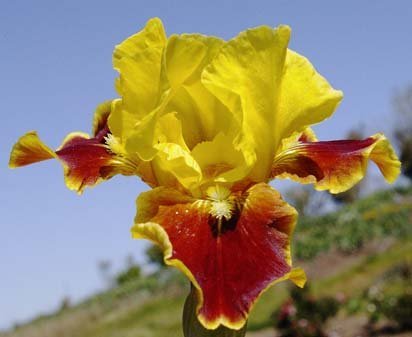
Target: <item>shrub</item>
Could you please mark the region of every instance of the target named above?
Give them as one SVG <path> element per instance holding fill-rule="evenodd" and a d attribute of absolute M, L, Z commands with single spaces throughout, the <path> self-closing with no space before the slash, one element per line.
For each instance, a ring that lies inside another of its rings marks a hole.
<path fill-rule="evenodd" d="M 383 314 L 388 318 L 394 321 L 398 324 L 399 328 L 403 330 L 412 329 L 412 294 L 404 294 L 394 298 L 392 298 L 389 300 L 387 305 L 383 306 Z"/>
<path fill-rule="evenodd" d="M 128 268 L 128 269 L 124 271 L 119 273 L 116 277 L 116 284 L 120 286 L 125 284 L 129 282 L 140 278 L 141 274 L 141 270 L 139 266 L 135 265 L 133 265 Z"/>
<path fill-rule="evenodd" d="M 330 318 L 336 315 L 339 309 L 339 301 L 331 297 L 316 298 L 310 295 L 309 287 L 305 287 L 304 289 L 293 288 L 291 292 L 291 297 L 283 303 L 279 310 L 272 315 L 275 320 L 275 327 L 280 330 L 282 337 L 290 337 L 294 336 L 299 337 L 319 337 L 326 336 L 323 330 L 324 323 Z"/>

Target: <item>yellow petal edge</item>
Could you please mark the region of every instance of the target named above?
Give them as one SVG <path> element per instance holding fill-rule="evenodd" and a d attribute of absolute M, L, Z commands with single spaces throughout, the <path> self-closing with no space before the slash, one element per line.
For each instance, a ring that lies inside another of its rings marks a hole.
<path fill-rule="evenodd" d="M 18 140 L 13 147 L 10 155 L 9 164 L 9 168 L 15 168 L 46 160 L 51 159 L 56 157 L 54 151 L 44 144 L 40 139 L 35 131 L 30 131 L 18 139 Z"/>

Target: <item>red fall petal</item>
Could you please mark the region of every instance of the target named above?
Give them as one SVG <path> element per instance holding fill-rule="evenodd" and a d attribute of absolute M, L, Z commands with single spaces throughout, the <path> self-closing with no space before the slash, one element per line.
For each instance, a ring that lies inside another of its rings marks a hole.
<path fill-rule="evenodd" d="M 102 176 L 100 170 L 104 167 L 108 167 L 113 156 L 104 145 L 100 143 L 99 139 L 94 138 L 90 139 L 81 134 L 73 133 L 66 138 L 59 150 L 56 151 L 56 155 L 64 163 L 66 185 L 71 189 L 75 190 L 81 193 L 85 186 L 92 186 L 96 184 Z"/>
<path fill-rule="evenodd" d="M 300 141 L 295 145 L 285 150 L 276 157 L 272 169 L 272 178 L 290 178 L 298 181 L 302 183 L 315 183 L 315 188 L 319 190 L 328 190 L 332 193 L 339 193 L 349 189 L 360 180 L 362 179 L 365 174 L 369 159 L 375 162 L 388 182 L 393 182 L 399 174 L 400 168 L 400 163 L 392 147 L 386 138 L 382 134 L 378 134 L 363 140 L 346 140 L 330 141 L 310 142 Z"/>
<path fill-rule="evenodd" d="M 239 329 L 244 325 L 251 307 L 263 290 L 277 281 L 287 278 L 291 272 L 290 239 L 296 220 L 296 211 L 281 199 L 279 193 L 266 184 L 261 183 L 254 186 L 238 199 L 230 220 L 221 219 L 221 224 L 210 212 L 206 202 L 198 202 L 159 206 L 157 213 L 149 222 L 136 224 L 132 230 L 135 238 L 143 237 L 156 241 L 164 248 L 166 263 L 176 266 L 188 276 L 198 290 L 199 300 L 198 317 L 202 324 L 209 329 L 215 329 L 221 324 L 233 329 Z M 157 194 L 156 189 L 146 194 Z M 155 198 L 143 197 L 154 202 Z M 162 190 L 162 196 L 166 191 Z"/>

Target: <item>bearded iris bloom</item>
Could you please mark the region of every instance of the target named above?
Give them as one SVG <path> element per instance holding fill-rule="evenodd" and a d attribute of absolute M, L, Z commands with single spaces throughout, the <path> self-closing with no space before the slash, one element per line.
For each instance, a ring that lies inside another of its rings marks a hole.
<path fill-rule="evenodd" d="M 78 192 L 118 174 L 140 176 L 152 189 L 138 196 L 133 237 L 149 239 L 163 248 L 165 263 L 179 268 L 191 281 L 197 293 L 196 315 L 204 328 L 215 329 L 221 325 L 237 330 L 244 326 L 251 308 L 263 291 L 279 281 L 289 279 L 299 286 L 305 284 L 305 274 L 301 269 L 292 267 L 290 244 L 298 213 L 267 183 L 276 178 L 285 178 L 304 183 L 312 183 L 316 189 L 337 193 L 346 191 L 363 178 L 370 160 L 376 164 L 387 181 L 393 183 L 399 173 L 400 163 L 385 135 L 377 134 L 362 140 L 318 141 L 310 126 L 330 117 L 342 99 L 342 92 L 335 90 L 317 72 L 306 58 L 287 48 L 290 36 L 290 28 L 282 25 L 274 29 L 264 26 L 248 30 L 228 41 L 198 34 L 166 35 L 160 19 L 151 19 L 143 30 L 122 42 L 114 49 L 113 64 L 119 75 L 115 84 L 119 97 L 98 106 L 95 113 L 92 135 L 77 132 L 68 135 L 61 146 L 55 151 L 44 145 L 35 132 L 29 132 L 18 140 L 11 153 L 10 167 L 17 167 L 52 158 L 58 159 L 63 164 L 66 186 Z"/>

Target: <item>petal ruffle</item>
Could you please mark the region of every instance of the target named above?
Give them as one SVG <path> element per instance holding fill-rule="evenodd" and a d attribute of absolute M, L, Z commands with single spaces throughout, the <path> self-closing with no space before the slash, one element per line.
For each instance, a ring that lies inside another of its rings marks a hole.
<path fill-rule="evenodd" d="M 290 29 L 286 26 L 280 26 L 275 29 L 263 27 L 247 30 L 223 46 L 220 51 L 203 73 L 202 80 L 206 87 L 227 106 L 230 111 L 237 116 L 238 121 L 242 126 L 242 134 L 238 140 L 240 144 L 250 143 L 256 153 L 256 164 L 250 175 L 253 181 L 264 181 L 269 177 L 272 160 L 281 145 L 282 140 L 290 136 L 295 132 L 301 132 L 308 126 L 329 117 L 333 112 L 342 98 L 342 93 L 333 89 L 323 77 L 318 74 L 307 59 L 292 51 L 287 49 L 290 33 Z"/>
<path fill-rule="evenodd" d="M 155 109 L 159 102 L 162 83 L 161 79 L 163 54 L 166 43 L 166 36 L 162 23 L 159 19 L 155 18 L 148 21 L 145 28 L 138 33 L 128 38 L 116 47 L 113 54 L 113 65 L 120 75 L 116 83 L 116 88 L 122 99 L 117 101 L 114 106 L 113 111 L 109 119 L 109 126 L 112 133 L 124 143 L 133 130 L 137 123 L 145 116 Z"/>
<path fill-rule="evenodd" d="M 220 132 L 227 132 L 230 130 L 233 117 L 229 110 L 214 96 L 207 90 L 201 82 L 201 74 L 204 68 L 216 55 L 224 42 L 220 39 L 213 37 L 209 37 L 197 34 L 186 34 L 179 37 L 180 44 L 186 45 L 188 49 L 194 42 L 203 45 L 204 53 L 203 57 L 197 67 L 189 77 L 175 94 L 168 107 L 172 111 L 176 111 L 179 118 L 182 122 L 184 138 L 189 148 L 193 149 L 196 144 L 205 141 L 210 141 Z M 173 52 L 176 48 L 169 48 L 172 40 L 168 43 L 168 55 L 171 61 L 174 57 Z M 192 58 L 196 59 L 196 55 L 187 54 Z M 180 62 L 182 68 L 185 67 L 184 63 Z"/>
<path fill-rule="evenodd" d="M 226 132 L 230 129 L 231 115 L 227 108 L 203 86 L 200 80 L 203 69 L 216 54 L 224 42 L 217 38 L 194 34 L 173 35 L 166 40 L 164 30 L 160 20 L 154 19 L 149 21 L 143 30 L 116 47 L 114 54 L 114 65 L 121 75 L 117 83 L 121 98 L 113 103 L 113 111 L 109 119 L 109 125 L 114 137 L 123 148 L 126 156 L 135 156 L 144 161 L 151 161 L 154 174 L 160 184 L 172 187 L 179 184 L 189 190 L 195 185 L 200 183 L 202 176 L 199 166 L 191 155 L 191 150 L 197 143 L 214 139 L 220 129 Z M 150 83 L 151 89 L 141 89 L 139 85 L 147 85 L 146 72 L 150 72 L 155 80 Z M 139 104 L 141 95 L 151 103 L 144 101 Z M 139 73 L 145 73 L 140 77 L 146 80 L 140 83 Z M 229 141 L 233 143 L 233 134 Z"/>
<path fill-rule="evenodd" d="M 250 172 L 252 159 L 248 158 L 243 151 L 236 149 L 233 144 L 231 137 L 220 132 L 212 141 L 207 141 L 197 144 L 195 148 L 192 151 L 192 155 L 201 168 L 203 175 L 203 182 L 228 182 L 230 183 L 242 180 Z"/>
<path fill-rule="evenodd" d="M 207 108 L 201 100 L 207 98 L 217 101 L 205 88 L 199 88 L 201 70 L 223 42 L 219 38 L 207 37 L 197 34 L 172 35 L 167 40 L 161 21 L 157 19 L 148 20 L 146 27 L 140 32 L 127 39 L 117 47 L 114 52 L 113 63 L 115 68 L 121 74 L 116 84 L 121 98 L 115 104 L 112 115 L 109 120 L 109 126 L 113 133 L 125 146 L 128 152 L 138 153 L 142 160 L 152 160 L 157 152 L 155 146 L 158 142 L 156 128 L 159 119 L 165 114 L 176 111 L 179 119 L 185 122 L 189 118 L 190 125 L 184 127 L 183 132 L 190 144 L 190 137 L 201 135 L 205 132 L 196 128 L 210 125 L 209 117 L 205 115 L 204 122 L 201 114 L 196 114 L 197 104 L 203 109 Z M 181 111 L 181 107 L 189 109 Z M 213 115 L 209 109 L 209 116 Z M 195 100 L 192 95 L 196 96 Z"/>
<path fill-rule="evenodd" d="M 181 121 L 176 117 L 176 113 L 167 113 L 159 118 L 155 133 L 158 143 L 154 147 L 157 153 L 152 162 L 153 169 L 158 180 L 158 184 L 163 186 L 176 187 L 182 186 L 189 190 L 200 182 L 202 176 L 201 171 L 199 166 L 192 156 L 183 138 Z"/>
<path fill-rule="evenodd" d="M 151 160 L 157 153 L 157 145 L 159 141 L 156 137 L 156 127 L 159 120 L 165 113 L 172 112 L 168 106 L 184 84 L 192 75 L 199 66 L 206 54 L 207 46 L 198 39 L 183 35 L 181 36 L 173 35 L 168 40 L 160 61 L 161 73 L 159 80 L 159 87 L 156 95 L 157 99 L 157 103 L 152 109 L 146 110 L 146 114 L 135 126 L 132 133 L 126 142 L 126 147 L 128 151 L 138 153 L 143 160 Z"/>
<path fill-rule="evenodd" d="M 245 194 L 234 196 L 231 219 L 222 218 L 218 220 L 211 212 L 213 207 L 213 201 L 196 201 L 192 198 L 168 188 L 159 188 L 141 194 L 137 201 L 138 211 L 132 233 L 134 238 L 146 238 L 160 245 L 164 252 L 165 262 L 178 268 L 185 273 L 197 289 L 199 298 L 198 317 L 202 324 L 209 329 L 215 329 L 221 324 L 232 329 L 239 329 L 244 325 L 251 307 L 262 292 L 271 285 L 281 280 L 289 278 L 302 287 L 306 279 L 302 270 L 291 268 L 290 240 L 296 221 L 296 211 L 282 200 L 279 194 L 268 185 L 261 183 L 250 188 Z"/>
<path fill-rule="evenodd" d="M 317 190 L 328 190 L 332 193 L 338 193 L 343 192 L 349 189 L 362 179 L 366 172 L 369 159 L 373 161 L 379 168 L 385 179 L 390 183 L 394 182 L 400 172 L 400 163 L 391 145 L 384 135 L 380 133 L 363 140 L 352 140 L 330 141 L 310 142 L 298 141 L 288 148 L 285 149 L 275 157 L 272 169 L 272 178 L 289 178 L 302 183 L 314 183 Z"/>
<path fill-rule="evenodd" d="M 301 132 L 307 127 L 313 124 L 318 123 L 332 115 L 342 99 L 343 95 L 341 91 L 333 89 L 324 77 L 319 74 L 308 60 L 303 56 L 293 51 L 288 50 L 286 57 L 279 100 L 279 104 L 276 116 L 276 135 L 281 140 L 292 135 L 295 132 Z"/>
<path fill-rule="evenodd" d="M 177 144 L 173 143 L 161 143 L 156 147 L 159 151 L 157 155 L 154 159 L 160 170 L 156 172 L 161 179 L 162 179 L 164 175 L 172 175 L 182 186 L 188 190 L 195 188 L 199 185 L 202 177 L 201 169 L 189 152 Z M 172 186 L 177 184 L 171 184 L 166 180 L 161 180 L 161 185 Z"/>
<path fill-rule="evenodd" d="M 286 26 L 281 26 L 276 29 L 264 26 L 243 32 L 223 46 L 217 55 L 205 69 L 202 75 L 202 82 L 234 115 L 241 126 L 242 132 L 238 140 L 240 144 L 246 143 L 253 148 L 256 153 L 256 164 L 251 174 L 254 181 L 264 181 L 269 174 L 271 162 L 275 152 L 275 120 L 286 53 L 290 35 L 290 29 Z"/>

